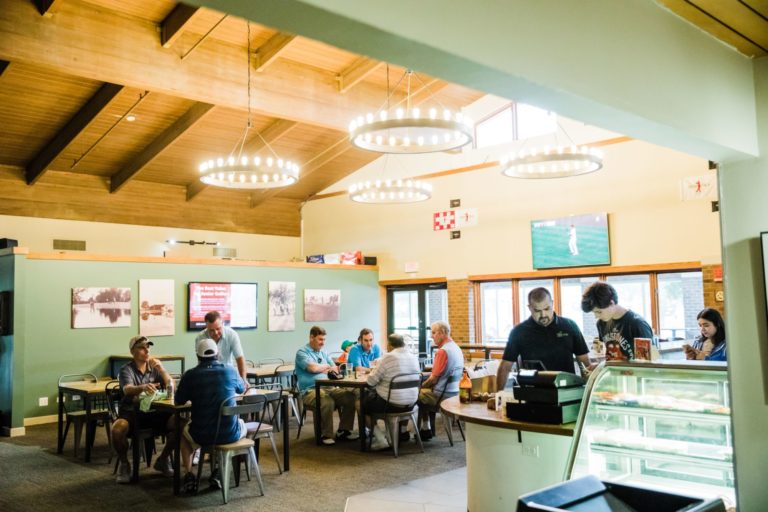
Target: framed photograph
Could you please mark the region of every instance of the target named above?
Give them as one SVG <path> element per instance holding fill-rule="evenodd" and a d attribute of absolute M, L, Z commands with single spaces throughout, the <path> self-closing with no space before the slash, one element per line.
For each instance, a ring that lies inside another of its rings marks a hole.
<path fill-rule="evenodd" d="M 269 306 L 268 331 L 272 332 L 287 331 L 295 331 L 296 289 L 296 282 L 269 282 L 268 287 L 268 300 Z"/>
<path fill-rule="evenodd" d="M 115 288 L 93 287 L 91 288 L 72 288 L 71 325 L 73 329 L 83 328 L 130 327 L 131 323 L 131 288 Z"/>
<path fill-rule="evenodd" d="M 309 322 L 332 321 L 338 321 L 340 316 L 340 290 L 305 289 L 304 294 L 304 321 Z"/>
<path fill-rule="evenodd" d="M 139 334 L 145 336 L 171 336 L 175 334 L 174 279 L 140 279 L 139 284 Z"/>

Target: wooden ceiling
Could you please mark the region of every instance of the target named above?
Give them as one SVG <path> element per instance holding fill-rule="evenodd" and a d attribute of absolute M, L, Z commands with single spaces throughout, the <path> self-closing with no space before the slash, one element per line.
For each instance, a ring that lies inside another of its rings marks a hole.
<path fill-rule="evenodd" d="M 662 4 L 681 17 L 741 52 L 750 57 L 760 57 L 768 55 L 768 0 L 657 0 Z"/>
<path fill-rule="evenodd" d="M 266 152 L 262 139 L 280 156 L 301 164 L 300 182 L 284 189 L 250 192 L 206 187 L 198 181 L 197 168 L 200 161 L 234 152 L 241 140 L 248 120 L 248 26 L 243 19 L 166 0 L 4 0 L 0 18 L 0 214 L 296 236 L 300 233 L 300 203 L 377 158 L 377 154 L 351 148 L 346 132 L 348 121 L 358 114 L 378 110 L 404 69 L 263 26 L 250 23 L 252 126 L 244 146 L 249 153 Z M 483 94 L 420 74 L 412 101 L 455 108 L 466 106 Z M 395 91 L 391 102 L 404 102 L 405 90 Z"/>

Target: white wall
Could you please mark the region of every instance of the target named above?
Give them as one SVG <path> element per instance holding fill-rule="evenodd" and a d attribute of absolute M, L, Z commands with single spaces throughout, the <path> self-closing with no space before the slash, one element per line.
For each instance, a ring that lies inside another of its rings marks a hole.
<path fill-rule="evenodd" d="M 156 227 L 77 221 L 11 216 L 0 216 L 0 238 L 18 239 L 19 246 L 28 248 L 34 252 L 53 252 L 53 239 L 86 240 L 87 253 L 136 256 L 157 256 L 209 258 L 213 257 L 213 246 L 172 245 L 165 242 L 170 239 L 220 242 L 220 247 L 237 249 L 237 259 L 250 260 L 287 261 L 300 256 L 300 239 L 296 237 L 254 235 L 226 232 L 217 232 L 165 227 Z"/>
<path fill-rule="evenodd" d="M 428 277 L 462 278 L 468 275 L 500 273 L 532 270 L 530 221 L 572 214 L 608 212 L 610 216 L 612 264 L 621 265 L 698 261 L 717 264 L 720 260 L 720 240 L 719 219 L 707 200 L 681 202 L 680 182 L 683 177 L 711 174 L 706 160 L 638 141 L 605 146 L 605 167 L 591 175 L 555 180 L 522 180 L 503 177 L 497 167 L 432 179 L 435 190 L 432 200 L 411 205 L 371 205 L 354 203 L 344 195 L 310 202 L 303 209 L 305 250 L 309 254 L 359 249 L 366 255 L 378 255 L 381 279 Z M 448 232 L 432 230 L 432 213 L 449 209 L 449 199 L 461 199 L 463 208 L 477 208 L 479 216 L 479 226 L 462 229 L 460 240 L 450 240 Z M 415 274 L 404 274 L 404 262 L 418 262 L 421 270 Z M 424 165 L 412 166 L 410 176 L 422 172 Z"/>

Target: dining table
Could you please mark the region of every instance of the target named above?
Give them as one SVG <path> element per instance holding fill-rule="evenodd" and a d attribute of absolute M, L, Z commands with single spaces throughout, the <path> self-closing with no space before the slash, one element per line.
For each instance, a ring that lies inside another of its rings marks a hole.
<path fill-rule="evenodd" d="M 315 380 L 315 396 L 320 397 L 322 387 L 340 387 L 360 390 L 360 403 L 365 403 L 368 388 L 367 381 L 367 374 L 359 373 L 354 377 L 345 376 L 341 379 L 320 378 Z M 321 415 L 320 400 L 316 398 L 314 408 L 314 429 L 317 446 L 321 444 Z M 362 407 L 357 409 L 357 418 L 361 451 L 366 451 L 365 421 L 363 414 Z"/>
<path fill-rule="evenodd" d="M 277 363 L 267 363 L 269 364 L 264 364 L 246 368 L 246 375 L 251 383 L 256 384 L 263 383 L 269 378 L 274 376 L 276 370 L 279 368 L 281 372 L 286 371 L 293 372 L 295 368 L 295 363 L 285 363 L 281 364 Z"/>
<path fill-rule="evenodd" d="M 64 439 L 65 395 L 69 395 L 83 401 L 83 409 L 85 413 L 86 436 L 85 443 L 85 462 L 90 462 L 92 440 L 95 434 L 95 427 L 91 419 L 93 412 L 93 405 L 97 396 L 106 398 L 105 385 L 112 380 L 110 377 L 101 377 L 95 380 L 79 380 L 67 382 L 60 382 L 58 386 L 58 408 L 57 453 L 62 453 L 63 449 Z"/>
<path fill-rule="evenodd" d="M 133 360 L 133 356 L 129 354 L 125 355 L 110 355 L 108 359 L 109 373 L 113 378 L 117 379 L 119 370 L 123 365 Z M 176 361 L 180 363 L 180 374 L 185 373 L 185 356 L 181 355 L 158 355 L 152 354 L 152 358 L 165 362 Z"/>
<path fill-rule="evenodd" d="M 174 468 L 173 487 L 174 495 L 179 495 L 181 488 L 181 469 L 180 446 L 182 431 L 181 414 L 191 411 L 191 401 L 184 404 L 176 404 L 172 401 L 167 399 L 153 401 L 151 407 L 154 410 L 169 412 L 174 414 L 176 429 L 173 463 Z M 290 471 L 290 440 L 288 416 L 288 404 L 286 397 L 286 391 L 279 397 L 280 403 L 280 409 L 283 438 L 283 471 Z M 252 388 L 245 393 L 266 395 L 267 400 L 275 400 L 280 390 Z M 133 457 L 134 479 L 138 478 L 139 451 L 138 443 L 134 443 Z M 199 464 L 203 463 L 202 459 Z"/>

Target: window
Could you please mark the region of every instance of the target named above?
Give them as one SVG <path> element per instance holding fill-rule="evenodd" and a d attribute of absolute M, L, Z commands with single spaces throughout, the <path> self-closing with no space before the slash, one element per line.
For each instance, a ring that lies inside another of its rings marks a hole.
<path fill-rule="evenodd" d="M 503 109 L 476 123 L 475 132 L 476 148 L 482 148 L 504 144 L 515 140 L 514 131 L 514 120 L 513 105 L 511 104 Z"/>
<path fill-rule="evenodd" d="M 510 104 L 498 111 L 477 122 L 475 126 L 475 134 L 476 148 L 482 148 L 506 144 L 511 142 L 554 133 L 557 129 L 557 118 L 556 114 L 522 103 Z"/>
<path fill-rule="evenodd" d="M 543 287 L 547 289 L 554 298 L 554 279 L 545 279 L 543 280 L 527 280 L 519 282 L 518 302 L 519 322 L 522 322 L 530 316 L 530 311 L 528 308 L 528 295 L 534 288 Z"/>
<path fill-rule="evenodd" d="M 584 336 L 585 340 L 590 340 L 598 335 L 596 324 L 596 319 L 592 313 L 584 313 L 581 309 L 581 301 L 584 290 L 591 284 L 599 279 L 596 275 L 586 277 L 566 278 L 560 279 L 560 300 L 561 306 L 557 313 L 574 321 L 582 332 Z"/>
<path fill-rule="evenodd" d="M 695 272 L 663 273 L 658 275 L 659 335 L 661 339 L 672 340 L 692 339 L 699 335 L 699 330 L 696 315 L 704 308 L 703 297 L 702 271 L 693 271 Z"/>
<path fill-rule="evenodd" d="M 625 308 L 630 309 L 645 319 L 651 324 L 652 317 L 650 283 L 648 274 L 638 274 L 636 275 L 626 275 L 610 276 L 605 280 L 609 283 L 616 289 L 618 296 L 618 304 Z"/>
<path fill-rule="evenodd" d="M 512 287 L 511 282 L 486 282 L 480 284 L 481 303 L 482 307 L 481 312 L 482 317 L 481 324 L 483 329 L 481 341 L 490 342 L 502 342 L 507 340 L 511 330 L 514 325 L 513 314 Z"/>

